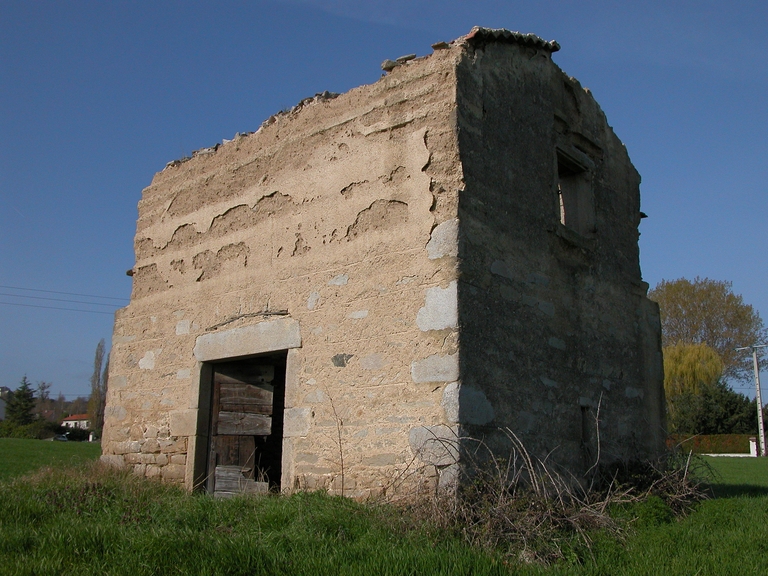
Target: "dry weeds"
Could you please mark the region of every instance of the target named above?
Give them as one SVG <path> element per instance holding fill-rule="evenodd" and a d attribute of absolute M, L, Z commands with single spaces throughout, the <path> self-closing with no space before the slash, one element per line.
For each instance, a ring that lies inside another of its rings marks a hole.
<path fill-rule="evenodd" d="M 426 518 L 434 528 L 460 534 L 469 545 L 497 551 L 526 562 L 551 563 L 562 559 L 576 546 L 590 554 L 593 536 L 600 531 L 622 540 L 630 525 L 626 521 L 610 515 L 612 507 L 643 502 L 651 496 L 659 496 L 677 516 L 687 513 L 695 502 L 706 497 L 696 461 L 671 452 L 656 460 L 603 468 L 594 465 L 588 472 L 591 477 L 580 479 L 557 470 L 556 466 L 532 455 L 512 430 L 504 429 L 512 447 L 508 458 L 498 458 L 482 441 L 470 440 L 476 450 L 462 450 L 462 468 L 464 476 L 456 493 L 439 492 L 428 498 L 415 499 L 406 508 L 412 518 Z"/>

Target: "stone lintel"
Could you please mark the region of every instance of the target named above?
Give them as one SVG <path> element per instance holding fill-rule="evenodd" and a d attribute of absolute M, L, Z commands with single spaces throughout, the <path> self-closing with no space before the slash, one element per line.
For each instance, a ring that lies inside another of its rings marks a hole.
<path fill-rule="evenodd" d="M 301 339 L 299 322 L 289 317 L 277 320 L 262 322 L 253 325 L 240 327 L 203 335 L 198 337 L 194 349 L 194 355 L 197 360 L 203 362 L 251 355 L 301 347 Z"/>

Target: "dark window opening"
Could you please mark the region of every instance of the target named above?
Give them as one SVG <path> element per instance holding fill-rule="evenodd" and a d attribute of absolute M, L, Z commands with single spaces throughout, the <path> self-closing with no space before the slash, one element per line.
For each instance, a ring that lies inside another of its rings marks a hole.
<path fill-rule="evenodd" d="M 591 432 L 590 425 L 590 419 L 589 408 L 586 406 L 581 406 L 581 442 L 583 446 L 589 445 Z"/>
<path fill-rule="evenodd" d="M 580 163 L 558 148 L 557 156 L 558 180 L 557 187 L 559 202 L 559 214 L 561 224 L 574 231 L 584 236 L 592 236 L 595 231 L 595 220 L 594 201 L 590 173 Z"/>
<path fill-rule="evenodd" d="M 286 352 L 232 361 L 214 363 L 209 366 L 211 377 L 211 403 L 205 485 L 208 492 L 220 497 L 224 497 L 244 492 L 263 492 L 280 489 L 285 392 Z"/>

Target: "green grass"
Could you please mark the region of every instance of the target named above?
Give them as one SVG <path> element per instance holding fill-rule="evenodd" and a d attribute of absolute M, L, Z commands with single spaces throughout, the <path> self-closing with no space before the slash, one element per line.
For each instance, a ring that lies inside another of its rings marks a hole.
<path fill-rule="evenodd" d="M 499 553 L 474 549 L 464 543 L 460 534 L 441 532 L 407 517 L 393 506 L 364 504 L 319 493 L 300 493 L 287 497 L 256 497 L 218 501 L 204 495 L 192 495 L 172 486 L 141 479 L 94 464 L 41 472 L 0 483 L 0 575 L 106 574 L 139 576 L 153 574 L 324 574 L 343 575 L 416 574 L 665 575 L 741 575 L 765 573 L 768 534 L 768 459 L 742 458 L 708 458 L 716 498 L 702 501 L 690 515 L 678 520 L 658 497 L 616 511 L 627 522 L 623 538 L 599 532 L 591 533 L 591 550 L 575 539 L 562 543 L 565 560 L 554 566 L 525 565 L 517 557 L 505 558 Z M 9 459 L 1 442 L 2 459 Z"/>
<path fill-rule="evenodd" d="M 73 465 L 98 458 L 101 452 L 99 443 L 73 442 L 60 442 L 24 439 L 0 438 L 0 482 L 34 471 L 43 466 L 52 466 Z"/>
<path fill-rule="evenodd" d="M 704 461 L 713 469 L 712 487 L 717 497 L 738 496 L 768 496 L 768 458 L 703 457 Z"/>
<path fill-rule="evenodd" d="M 335 575 L 410 574 L 468 574 L 489 575 L 506 573 L 500 559 L 465 546 L 458 538 L 431 535 L 425 530 L 406 530 L 391 508 L 369 506 L 319 493 L 299 493 L 289 497 L 258 497 L 216 500 L 204 495 L 190 495 L 177 488 L 103 469 L 82 474 L 67 473 L 39 475 L 35 478 L 0 485 L 0 573 L 25 575 L 92 574 L 139 575 L 160 574 L 331 574 Z"/>

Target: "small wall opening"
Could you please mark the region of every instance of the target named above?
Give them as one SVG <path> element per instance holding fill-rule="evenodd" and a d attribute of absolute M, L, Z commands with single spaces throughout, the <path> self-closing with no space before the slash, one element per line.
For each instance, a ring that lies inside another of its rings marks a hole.
<path fill-rule="evenodd" d="M 229 361 L 205 363 L 201 374 L 210 381 L 210 412 L 205 483 L 205 490 L 219 497 L 226 497 L 245 492 L 252 493 L 281 489 L 283 429 L 287 351 Z"/>
<path fill-rule="evenodd" d="M 557 153 L 557 165 L 558 175 L 557 188 L 559 201 L 560 221 L 563 225 L 584 236 L 592 236 L 595 231 L 595 219 L 594 202 L 590 172 L 577 161 L 558 148 Z"/>

